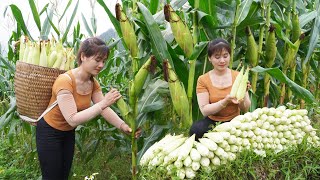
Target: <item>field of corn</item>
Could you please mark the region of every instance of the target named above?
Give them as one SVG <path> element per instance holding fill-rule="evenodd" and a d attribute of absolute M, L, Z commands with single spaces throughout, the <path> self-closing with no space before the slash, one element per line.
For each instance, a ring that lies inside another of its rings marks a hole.
<path fill-rule="evenodd" d="M 15 91 L 14 78 L 17 61 L 21 62 L 65 70 L 76 67 L 75 56 L 80 44 L 85 38 L 97 36 L 103 39 L 109 46 L 111 54 L 102 71 L 97 77 L 104 92 L 114 87 L 120 90 L 122 97 L 112 108 L 130 125 L 134 133 L 139 126 L 143 129 L 142 136 L 138 139 L 125 135 L 99 117 L 76 128 L 76 150 L 70 179 L 265 179 L 320 179 L 320 40 L 320 0 L 221 0 L 211 1 L 189 0 L 124 0 L 118 2 L 114 7 L 110 7 L 107 0 L 90 0 L 92 13 L 91 17 L 76 18 L 80 0 L 69 0 L 62 13 L 57 13 L 58 0 L 49 2 L 40 8 L 35 0 L 29 0 L 30 16 L 36 25 L 37 36 L 32 35 L 31 30 L 26 24 L 27 20 L 18 4 L 9 4 L 1 14 L 10 16 L 15 25 L 7 43 L 8 51 L 0 51 L 0 179 L 41 179 L 35 144 L 35 127 L 21 120 L 18 115 Z M 247 73 L 251 86 L 249 93 L 252 104 L 248 113 L 240 115 L 230 122 L 218 126 L 197 142 L 193 136 L 188 137 L 188 129 L 194 121 L 203 118 L 197 103 L 195 90 L 197 78 L 212 69 L 207 56 L 207 46 L 209 41 L 218 37 L 226 39 L 231 45 L 230 68 Z M 112 29 L 105 29 L 105 33 L 97 34 L 98 23 L 94 11 L 95 6 L 103 8 L 113 25 Z M 64 28 L 58 24 L 62 21 L 68 22 Z M 71 16 L 66 16 L 66 12 L 71 12 Z"/>

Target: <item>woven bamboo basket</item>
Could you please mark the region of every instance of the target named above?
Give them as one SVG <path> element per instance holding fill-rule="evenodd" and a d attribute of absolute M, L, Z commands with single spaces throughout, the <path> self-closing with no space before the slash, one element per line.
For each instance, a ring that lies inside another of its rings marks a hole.
<path fill-rule="evenodd" d="M 39 66 L 19 61 L 17 61 L 16 66 L 16 70 L 14 80 L 14 84 L 17 106 L 17 108 L 19 115 L 26 116 L 33 119 L 37 119 L 46 109 L 48 105 L 51 98 L 52 92 L 52 87 L 55 80 L 59 75 L 66 71 L 62 70 L 51 68 Z"/>

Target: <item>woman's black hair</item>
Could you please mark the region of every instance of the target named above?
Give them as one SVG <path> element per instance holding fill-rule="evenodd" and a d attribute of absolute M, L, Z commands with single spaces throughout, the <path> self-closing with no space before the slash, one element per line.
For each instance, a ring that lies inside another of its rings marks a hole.
<path fill-rule="evenodd" d="M 88 38 L 82 42 L 78 51 L 76 60 L 77 60 L 78 65 L 80 66 L 82 62 L 81 58 L 81 54 L 82 54 L 87 57 L 95 56 L 98 58 L 103 59 L 107 59 L 109 54 L 109 49 L 105 42 L 99 38 L 95 37 L 90 37 L 92 38 Z"/>
<path fill-rule="evenodd" d="M 208 48 L 208 57 L 211 57 L 213 54 L 217 53 L 221 53 L 224 48 L 230 55 L 231 53 L 231 48 L 229 43 L 225 40 L 221 38 L 218 38 L 213 40 L 209 43 Z"/>

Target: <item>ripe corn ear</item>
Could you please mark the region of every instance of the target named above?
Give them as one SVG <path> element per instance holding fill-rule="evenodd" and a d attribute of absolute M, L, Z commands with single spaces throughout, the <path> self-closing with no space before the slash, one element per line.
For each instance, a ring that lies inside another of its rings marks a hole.
<path fill-rule="evenodd" d="M 177 114 L 180 116 L 182 124 L 181 123 L 182 127 L 186 128 L 191 126 L 192 124 L 192 117 L 190 117 L 189 106 L 187 95 L 184 87 L 178 78 L 171 66 L 168 62 L 163 62 L 168 64 L 167 65 L 166 67 L 164 67 L 168 69 L 164 71 L 168 73 L 167 75 L 168 79 L 167 79 L 169 86 L 170 94 L 172 99 L 173 105 Z"/>
<path fill-rule="evenodd" d="M 42 66 L 47 67 L 48 64 L 47 61 L 46 46 L 44 41 L 41 42 L 42 46 L 41 44 L 40 56 L 39 65 Z"/>
<path fill-rule="evenodd" d="M 32 64 L 37 65 L 39 65 L 40 57 L 40 47 L 38 43 L 36 42 L 33 44 L 35 45 L 33 50 L 32 53 Z"/>
<path fill-rule="evenodd" d="M 129 114 L 130 110 L 128 105 L 127 104 L 124 100 L 122 96 L 116 103 L 117 106 L 121 114 L 121 116 L 125 118 Z"/>
<path fill-rule="evenodd" d="M 169 4 L 166 4 L 164 8 L 164 12 L 165 18 L 170 24 L 171 28 L 172 31 L 176 41 L 178 44 L 184 51 L 187 57 L 190 57 L 192 54 L 194 45 L 193 42 L 193 38 L 191 33 L 188 27 L 181 19 L 176 13 L 173 9 Z"/>
<path fill-rule="evenodd" d="M 138 50 L 137 39 L 133 26 L 128 19 L 126 15 L 122 10 L 121 6 L 118 2 L 116 5 L 116 17 L 120 24 L 123 37 L 125 43 L 129 49 L 132 57 L 137 57 L 138 55 Z"/>

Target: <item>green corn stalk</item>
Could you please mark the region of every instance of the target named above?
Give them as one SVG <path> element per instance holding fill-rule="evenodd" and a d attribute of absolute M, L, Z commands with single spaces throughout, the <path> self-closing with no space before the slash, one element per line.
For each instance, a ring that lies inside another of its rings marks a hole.
<path fill-rule="evenodd" d="M 120 23 L 121 31 L 123 36 L 124 42 L 128 48 L 130 52 L 132 58 L 132 62 L 133 66 L 132 66 L 134 74 L 138 69 L 139 65 L 137 57 L 138 57 L 138 51 L 137 39 L 133 26 L 126 15 L 123 11 L 121 5 L 118 3 L 117 2 L 115 9 L 116 13 L 116 17 L 117 19 Z"/>
<path fill-rule="evenodd" d="M 271 68 L 273 66 L 276 56 L 277 50 L 275 32 L 275 28 L 272 24 L 269 29 L 269 31 L 268 36 L 266 41 L 265 60 L 265 64 L 267 68 Z M 269 98 L 270 80 L 270 75 L 267 73 L 265 73 L 264 82 L 264 91 L 263 106 L 266 107 Z"/>
<path fill-rule="evenodd" d="M 253 67 L 257 66 L 258 62 L 258 47 L 256 43 L 253 35 L 249 27 L 246 28 L 247 41 L 247 45 L 246 58 L 251 66 Z M 256 90 L 257 81 L 258 77 L 258 73 L 254 72 L 252 74 L 251 84 L 253 92 L 257 91 Z"/>
<path fill-rule="evenodd" d="M 298 40 L 294 43 L 294 47 L 289 46 L 285 55 L 283 67 L 282 71 L 287 77 L 287 70 L 290 69 L 290 79 L 294 81 L 295 75 L 296 60 L 295 62 L 297 52 L 298 52 L 301 41 L 305 36 L 304 34 L 301 34 Z M 282 83 L 281 85 L 280 104 L 283 104 L 285 99 L 286 91 L 285 93 L 286 88 L 285 83 Z M 289 88 L 288 92 L 288 97 L 290 98 L 291 96 L 289 93 L 290 91 L 291 92 Z"/>
<path fill-rule="evenodd" d="M 307 63 L 303 63 L 303 61 L 301 62 L 302 76 L 302 87 L 306 89 L 307 88 L 308 76 L 310 72 L 310 67 L 309 60 Z M 305 101 L 306 100 L 302 99 L 300 101 L 300 109 L 304 109 L 305 107 Z"/>
<path fill-rule="evenodd" d="M 164 61 L 164 67 L 165 79 L 168 83 L 169 85 L 169 89 L 173 105 L 176 112 L 181 119 L 181 127 L 184 128 L 189 128 L 192 124 L 192 117 L 190 117 L 189 109 L 189 105 L 187 95 L 184 87 L 178 78 L 168 61 Z"/>

